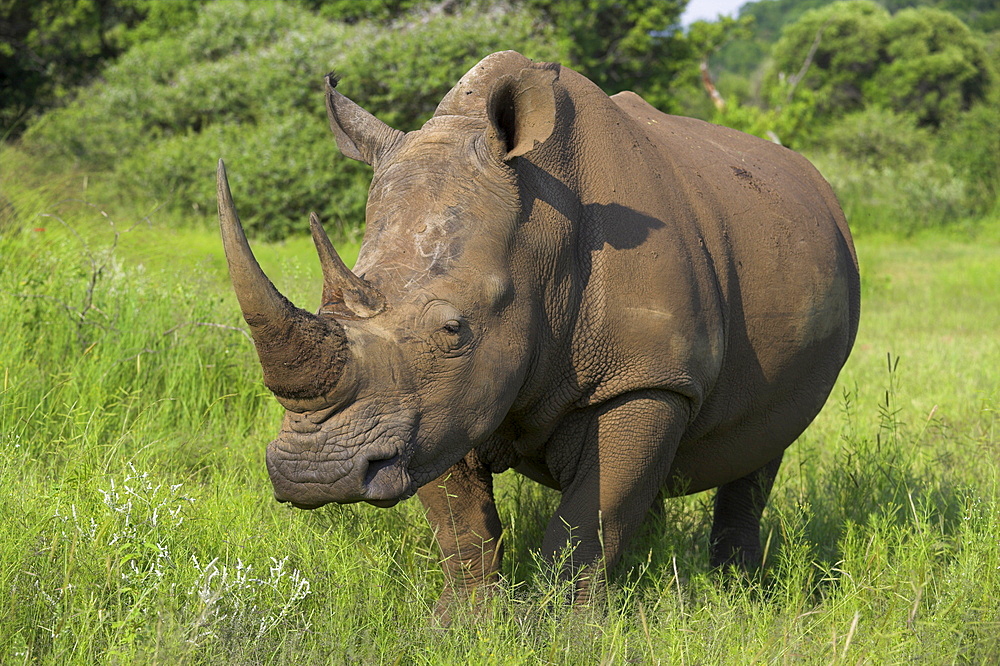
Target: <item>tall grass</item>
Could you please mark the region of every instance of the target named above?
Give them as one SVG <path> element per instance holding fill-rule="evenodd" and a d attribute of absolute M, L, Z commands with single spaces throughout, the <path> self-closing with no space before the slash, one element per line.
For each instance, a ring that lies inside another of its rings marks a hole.
<path fill-rule="evenodd" d="M 729 581 L 708 570 L 709 495 L 672 500 L 649 523 L 612 577 L 607 603 L 583 610 L 562 605 L 563 586 L 534 553 L 556 496 L 510 473 L 500 476 L 498 492 L 508 551 L 504 588 L 478 609 L 460 609 L 450 630 L 436 628 L 430 613 L 442 582 L 432 535 L 414 500 L 387 511 L 356 504 L 302 513 L 271 501 L 262 448 L 275 432 L 282 412 L 266 392 L 226 279 L 221 251 L 212 231 L 166 229 L 157 215 L 124 220 L 82 202 L 60 202 L 50 193 L 7 186 L 16 209 L 0 230 L 0 585 L 0 659 L 1 663 L 673 663 L 988 662 L 1000 659 L 1000 516 L 998 424 L 1000 349 L 999 243 L 935 233 L 900 242 L 871 235 L 860 245 L 865 309 L 858 345 L 826 409 L 786 457 L 763 528 L 768 557 L 761 577 Z M 314 307 L 319 274 L 306 240 L 258 247 L 266 269 L 300 305 Z"/>

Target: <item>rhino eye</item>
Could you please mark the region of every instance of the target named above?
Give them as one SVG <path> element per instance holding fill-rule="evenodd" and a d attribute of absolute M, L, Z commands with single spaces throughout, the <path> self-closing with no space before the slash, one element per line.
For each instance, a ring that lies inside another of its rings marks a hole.
<path fill-rule="evenodd" d="M 445 320 L 432 336 L 435 345 L 448 356 L 462 354 L 472 340 L 472 332 L 469 326 L 460 318 Z"/>
<path fill-rule="evenodd" d="M 428 336 L 433 345 L 449 356 L 456 356 L 464 353 L 473 340 L 473 332 L 469 323 L 458 309 L 448 302 L 441 300 L 430 301 L 422 315 Z"/>

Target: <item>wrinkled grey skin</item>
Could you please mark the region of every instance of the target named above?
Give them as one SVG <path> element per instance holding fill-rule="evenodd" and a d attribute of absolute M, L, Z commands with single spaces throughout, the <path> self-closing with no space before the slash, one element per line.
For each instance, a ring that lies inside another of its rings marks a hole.
<path fill-rule="evenodd" d="M 599 565 L 613 565 L 659 494 L 675 495 L 717 488 L 711 557 L 714 565 L 754 566 L 760 558 L 759 519 L 783 453 L 818 413 L 851 349 L 859 319 L 859 281 L 855 254 L 845 219 L 829 187 L 807 161 L 787 149 L 723 127 L 660 113 L 630 92 L 609 97 L 580 74 L 505 51 L 487 57 L 464 76 L 421 130 L 405 134 L 391 129 L 339 93 L 328 79 L 327 100 L 331 126 L 343 154 L 374 166 L 364 241 L 353 273 L 343 265 L 314 215 L 311 224 L 324 270 L 323 306 L 316 316 L 295 308 L 278 293 L 259 269 L 243 236 L 220 162 L 220 219 L 233 284 L 258 349 L 266 383 L 287 410 L 279 435 L 267 448 L 267 464 L 277 499 L 304 508 L 357 500 L 388 507 L 418 492 L 437 534 L 448 582 L 442 601 L 496 581 L 502 554 L 501 527 L 492 495 L 492 475 L 511 468 L 563 492 L 542 544 L 547 556 L 571 546 L 579 600 L 589 599 Z"/>

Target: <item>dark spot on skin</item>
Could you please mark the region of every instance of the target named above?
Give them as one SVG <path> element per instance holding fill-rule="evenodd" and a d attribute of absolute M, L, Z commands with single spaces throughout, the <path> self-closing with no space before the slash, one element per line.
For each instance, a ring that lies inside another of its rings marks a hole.
<path fill-rule="evenodd" d="M 758 192 L 761 192 L 761 188 L 758 182 L 753 180 L 752 174 L 748 171 L 742 168 L 731 166 L 734 174 L 737 178 L 742 181 L 744 185 L 753 189 Z"/>

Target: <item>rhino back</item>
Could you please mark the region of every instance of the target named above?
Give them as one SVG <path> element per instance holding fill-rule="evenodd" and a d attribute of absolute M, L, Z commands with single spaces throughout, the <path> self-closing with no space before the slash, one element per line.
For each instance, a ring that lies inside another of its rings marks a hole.
<path fill-rule="evenodd" d="M 612 98 L 637 124 L 645 128 L 664 168 L 670 173 L 672 213 L 686 218 L 678 222 L 696 233 L 710 259 L 725 323 L 725 348 L 719 372 L 678 451 L 675 476 L 692 491 L 716 485 L 721 477 L 732 477 L 768 462 L 799 435 L 821 409 L 853 344 L 859 320 L 860 286 L 855 253 L 843 214 L 828 184 L 808 161 L 789 149 L 730 129 L 695 120 L 661 114 L 632 93 Z"/>
<path fill-rule="evenodd" d="M 543 172 L 558 174 L 578 198 L 576 263 L 580 295 L 570 347 L 573 380 L 588 405 L 633 391 L 658 387 L 683 394 L 691 400 L 693 417 L 674 464 L 675 483 L 692 493 L 749 473 L 781 453 L 815 417 L 828 395 L 853 343 L 859 315 L 859 285 L 855 255 L 842 213 L 828 185 L 804 158 L 785 148 L 727 128 L 660 113 L 631 92 L 604 98 L 588 80 L 564 69 L 561 81 L 567 88 L 573 116 L 553 156 L 534 159 Z"/>

